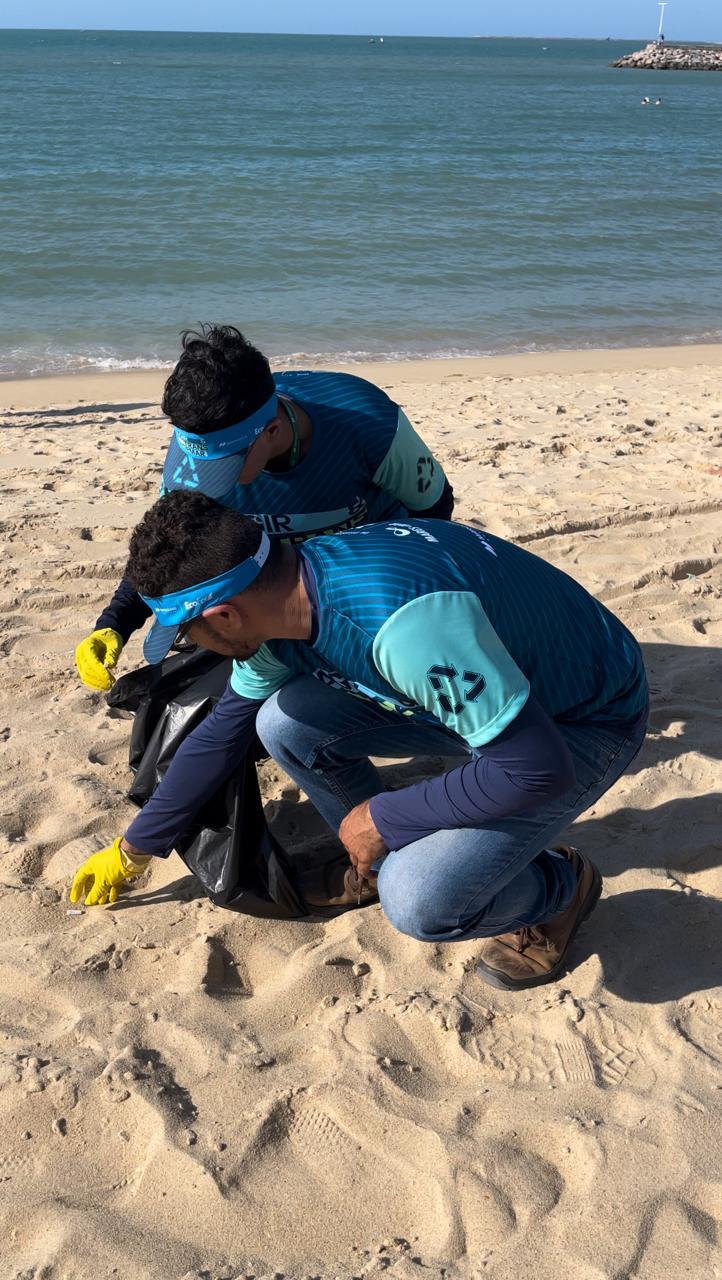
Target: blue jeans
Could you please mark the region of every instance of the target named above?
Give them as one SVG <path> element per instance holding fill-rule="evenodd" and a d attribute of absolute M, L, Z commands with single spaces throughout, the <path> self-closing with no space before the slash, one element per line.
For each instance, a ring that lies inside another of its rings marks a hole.
<path fill-rule="evenodd" d="M 380 903 L 395 928 L 422 941 L 443 942 L 492 936 L 550 920 L 570 903 L 577 884 L 569 862 L 547 848 L 583 812 L 595 803 L 628 768 L 644 741 L 645 725 L 629 735 L 600 725 L 559 726 L 575 761 L 576 783 L 567 793 L 525 814 L 471 828 L 441 830 L 386 855 L 380 865 L 378 883 Z M 257 731 L 270 754 L 308 796 L 333 831 L 353 806 L 384 790 L 380 775 L 367 757 L 399 758 L 421 756 L 469 757 L 469 746 L 450 730 L 412 720 L 366 700 L 326 686 L 311 677 L 297 677 L 266 702 L 258 715 Z"/>

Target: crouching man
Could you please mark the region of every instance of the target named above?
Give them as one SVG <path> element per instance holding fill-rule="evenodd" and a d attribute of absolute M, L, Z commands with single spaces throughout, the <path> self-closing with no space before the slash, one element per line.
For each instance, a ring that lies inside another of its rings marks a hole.
<path fill-rule="evenodd" d="M 376 895 L 394 927 L 424 942 L 483 939 L 479 971 L 493 985 L 516 990 L 552 980 L 565 970 L 570 943 L 602 893 L 601 873 L 585 855 L 567 847 L 552 848 L 562 831 L 600 798 L 626 770 L 642 745 L 647 717 L 647 685 L 639 646 L 622 624 L 568 575 L 511 543 L 462 525 L 407 518 L 313 540 L 299 547 L 271 542 L 255 522 L 200 495 L 173 493 L 158 500 L 132 534 L 127 574 L 156 617 L 144 650 L 149 661 L 160 661 L 181 632 L 200 645 L 236 659 L 230 684 L 211 716 L 184 742 L 152 799 L 110 849 L 92 856 L 77 874 L 71 896 L 89 902 L 112 900 L 122 882 L 145 868 L 148 856 L 166 856 L 206 796 L 237 768 L 256 730 L 270 753 L 307 795 L 346 848 L 350 861 L 337 901 L 367 901 Z M 439 756 L 459 757 L 448 773 L 388 794 L 368 757 Z"/>

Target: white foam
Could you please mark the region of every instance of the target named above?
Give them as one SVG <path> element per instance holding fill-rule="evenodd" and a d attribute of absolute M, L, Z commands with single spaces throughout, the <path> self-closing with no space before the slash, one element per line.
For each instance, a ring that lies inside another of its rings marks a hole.
<path fill-rule="evenodd" d="M 104 350 L 90 353 L 78 352 L 62 352 L 48 347 L 43 351 L 31 351 L 21 348 L 11 348 L 0 355 L 0 378 L 14 378 L 69 374 L 96 371 L 100 372 L 147 371 L 170 369 L 174 362 L 173 356 L 166 357 L 159 355 L 123 357 Z"/>
<path fill-rule="evenodd" d="M 544 342 L 508 343 L 491 346 L 458 346 L 376 350 L 352 348 L 338 350 L 276 352 L 270 347 L 265 351 L 277 370 L 377 363 L 397 363 L 414 360 L 437 360 L 488 357 L 563 350 L 622 349 L 632 347 L 705 344 L 722 341 L 722 329 L 711 329 L 695 333 L 677 333 L 670 331 L 646 330 L 639 332 L 630 331 L 615 338 L 610 334 Z M 7 379 L 88 372 L 111 372 L 171 370 L 178 354 L 164 355 L 156 352 L 146 356 L 122 356 L 103 348 L 94 352 L 62 352 L 49 348 L 41 352 L 13 347 L 0 354 L 0 378 Z"/>

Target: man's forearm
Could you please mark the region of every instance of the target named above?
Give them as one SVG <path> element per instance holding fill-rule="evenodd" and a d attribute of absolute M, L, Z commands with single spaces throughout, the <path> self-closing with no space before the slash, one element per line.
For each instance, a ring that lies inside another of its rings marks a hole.
<path fill-rule="evenodd" d="M 397 791 L 379 794 L 371 799 L 369 808 L 371 817 L 381 837 L 390 849 L 402 848 L 439 830 L 479 826 L 533 810 L 572 787 L 575 779 L 573 760 L 557 727 L 532 698 L 505 732 L 462 765 L 440 776 Z"/>
<path fill-rule="evenodd" d="M 122 578 L 112 598 L 95 623 L 95 630 L 110 628 L 119 633 L 126 644 L 133 632 L 143 626 L 152 612 L 141 598 L 128 578 Z"/>
<path fill-rule="evenodd" d="M 241 764 L 254 739 L 256 714 L 262 703 L 239 697 L 229 686 L 213 711 L 181 744 L 165 776 L 151 798 L 127 829 L 124 838 L 124 845 L 131 857 L 147 855 L 165 857 L 170 853 L 177 841 L 187 830 L 200 808 Z"/>

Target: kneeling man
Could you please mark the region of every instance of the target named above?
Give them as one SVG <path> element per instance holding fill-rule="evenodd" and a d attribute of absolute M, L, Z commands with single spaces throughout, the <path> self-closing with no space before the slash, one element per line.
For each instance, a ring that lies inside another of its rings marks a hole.
<path fill-rule="evenodd" d="M 601 874 L 589 859 L 571 848 L 551 848 L 563 830 L 602 796 L 632 762 L 644 739 L 648 694 L 641 653 L 635 639 L 611 613 L 565 573 L 513 544 L 470 527 L 408 518 L 315 539 L 299 547 L 272 542 L 255 522 L 200 495 L 173 493 L 160 499 L 133 532 L 127 574 L 156 616 L 144 650 L 149 661 L 159 662 L 181 632 L 194 642 L 235 659 L 231 681 L 214 711 L 184 742 L 154 796 L 115 845 L 88 860 L 73 884 L 73 900 L 113 901 L 122 882 L 141 871 L 149 855 L 166 856 L 208 794 L 237 768 L 257 730 L 268 751 L 304 791 L 342 841 L 351 859 L 343 892 L 348 903 L 376 894 L 394 927 L 425 942 L 483 939 L 481 974 L 494 985 L 516 990 L 549 981 L 564 971 L 570 942 L 601 896 Z M 440 776 L 387 794 L 370 757 L 412 756 L 457 756 L 459 763 Z"/>

